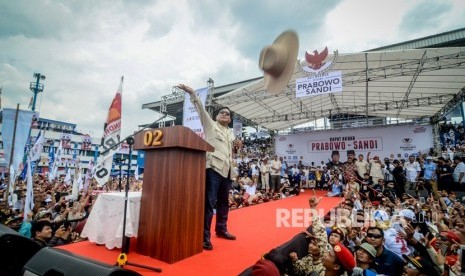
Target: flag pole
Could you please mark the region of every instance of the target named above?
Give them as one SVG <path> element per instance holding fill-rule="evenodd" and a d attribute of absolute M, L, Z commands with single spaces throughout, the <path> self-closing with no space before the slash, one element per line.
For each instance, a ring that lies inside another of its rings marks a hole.
<path fill-rule="evenodd" d="M 19 111 L 19 103 L 17 103 L 17 107 L 15 115 L 14 125 L 12 141 L 12 146 L 8 168 L 9 170 L 13 162 L 14 149 L 15 145 L 16 133 L 17 124 Z M 5 210 L 7 210 L 9 205 L 8 199 L 12 176 L 13 178 L 13 190 L 15 187 L 15 176 L 10 174 L 9 179 L 8 185 L 4 198 L 5 206 Z"/>

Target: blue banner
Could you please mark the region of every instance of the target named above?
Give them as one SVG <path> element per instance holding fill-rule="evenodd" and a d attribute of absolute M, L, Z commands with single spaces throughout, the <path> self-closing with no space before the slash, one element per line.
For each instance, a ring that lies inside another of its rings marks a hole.
<path fill-rule="evenodd" d="M 138 150 L 137 153 L 137 164 L 138 168 L 142 168 L 143 169 L 144 167 L 145 153 L 146 152 L 142 150 Z"/>

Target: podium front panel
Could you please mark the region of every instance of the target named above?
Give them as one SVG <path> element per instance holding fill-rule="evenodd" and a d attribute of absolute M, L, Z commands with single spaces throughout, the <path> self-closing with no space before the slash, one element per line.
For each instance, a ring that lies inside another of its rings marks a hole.
<path fill-rule="evenodd" d="M 195 150 L 177 147 L 171 148 L 159 148 L 155 150 L 149 150 L 145 151 L 144 182 L 142 193 L 138 236 L 137 243 L 137 252 L 168 263 L 172 263 L 202 252 L 205 191 L 205 167 L 206 155 L 204 151 Z"/>

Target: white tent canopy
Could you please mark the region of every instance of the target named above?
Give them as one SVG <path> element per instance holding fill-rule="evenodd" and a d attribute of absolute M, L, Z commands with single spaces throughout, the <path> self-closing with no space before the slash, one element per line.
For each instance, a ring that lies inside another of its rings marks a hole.
<path fill-rule="evenodd" d="M 463 96 L 465 85 L 465 47 L 454 47 L 450 48 L 442 48 L 376 52 L 366 52 L 351 54 L 339 54 L 330 71 L 341 71 L 343 80 L 343 92 L 296 98 L 295 93 L 295 80 L 309 75 L 300 68 L 306 65 L 306 61 L 298 61 L 291 79 L 286 89 L 281 94 L 274 96 L 267 93 L 264 89 L 263 79 L 235 90 L 215 99 L 216 103 L 228 107 L 236 113 L 270 130 L 282 130 L 311 121 L 337 114 L 363 115 L 383 117 L 391 117 L 409 119 L 431 117 L 437 113 L 449 102 Z M 334 55 L 330 55 L 326 60 L 332 60 Z"/>

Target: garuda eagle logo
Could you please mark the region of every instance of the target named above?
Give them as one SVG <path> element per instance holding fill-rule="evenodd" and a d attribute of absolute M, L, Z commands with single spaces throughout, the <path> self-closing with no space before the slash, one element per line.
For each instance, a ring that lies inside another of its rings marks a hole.
<path fill-rule="evenodd" d="M 313 54 L 309 54 L 306 50 L 305 57 L 305 58 L 307 62 L 309 65 L 309 67 L 315 70 L 318 70 L 326 63 L 324 62 L 328 55 L 328 49 L 326 46 L 325 49 L 320 53 L 316 50 L 313 51 Z"/>

